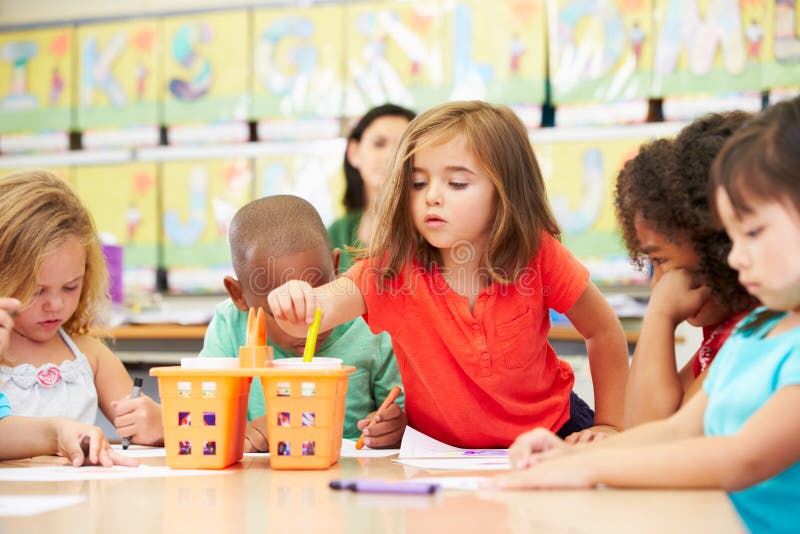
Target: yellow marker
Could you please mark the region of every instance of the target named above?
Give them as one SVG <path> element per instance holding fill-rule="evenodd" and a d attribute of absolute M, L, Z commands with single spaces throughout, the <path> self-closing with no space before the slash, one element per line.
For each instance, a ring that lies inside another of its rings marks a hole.
<path fill-rule="evenodd" d="M 314 355 L 322 313 L 320 308 L 316 308 L 313 322 L 309 327 L 303 357 L 303 362 L 311 362 Z"/>

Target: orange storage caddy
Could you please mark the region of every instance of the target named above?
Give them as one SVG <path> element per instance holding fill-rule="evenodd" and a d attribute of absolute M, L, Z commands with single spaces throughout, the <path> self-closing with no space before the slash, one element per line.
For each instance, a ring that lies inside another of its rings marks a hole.
<path fill-rule="evenodd" d="M 348 383 L 348 375 L 355 372 L 355 367 L 348 366 L 326 369 L 269 368 L 258 371 L 265 397 L 270 453 L 270 464 L 273 469 L 326 469 L 338 461 L 341 449 L 345 411 L 345 401 Z"/>
<path fill-rule="evenodd" d="M 150 374 L 158 377 L 162 409 L 162 418 L 167 465 L 171 468 L 202 469 L 222 469 L 242 459 L 249 393 L 253 369 L 195 369 L 180 367 L 158 367 L 150 370 Z"/>

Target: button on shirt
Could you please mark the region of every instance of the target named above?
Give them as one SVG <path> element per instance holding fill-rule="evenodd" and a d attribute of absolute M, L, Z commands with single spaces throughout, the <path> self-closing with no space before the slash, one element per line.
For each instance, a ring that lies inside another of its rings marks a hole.
<path fill-rule="evenodd" d="M 471 312 L 467 299 L 451 289 L 437 269 L 428 270 L 413 264 L 403 273 L 379 287 L 377 274 L 367 259 L 360 261 L 347 273 L 363 294 L 367 309 L 364 317 L 373 332 L 389 331 L 406 392 L 406 410 L 410 426 L 441 441 L 460 447 L 508 447 L 519 434 L 537 425 L 556 431 L 569 419 L 569 399 L 574 380 L 570 366 L 557 357 L 547 338 L 550 327 L 549 307 L 561 312 L 568 311 L 588 286 L 589 272 L 553 236 L 544 233 L 539 253 L 512 285 L 491 284 L 479 294 Z"/>

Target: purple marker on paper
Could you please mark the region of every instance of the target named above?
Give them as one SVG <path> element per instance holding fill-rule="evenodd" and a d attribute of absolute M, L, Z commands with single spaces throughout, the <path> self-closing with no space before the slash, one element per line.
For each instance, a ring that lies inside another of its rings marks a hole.
<path fill-rule="evenodd" d="M 494 456 L 503 457 L 508 456 L 508 449 L 472 449 L 463 451 L 463 454 L 467 456 Z"/>
<path fill-rule="evenodd" d="M 331 483 L 330 486 L 334 489 L 336 485 L 341 489 L 348 489 L 355 492 L 362 493 L 381 493 L 404 494 L 412 494 L 417 495 L 432 494 L 440 489 L 440 484 L 409 481 L 360 480 L 353 481 L 341 481 L 337 484 Z"/>

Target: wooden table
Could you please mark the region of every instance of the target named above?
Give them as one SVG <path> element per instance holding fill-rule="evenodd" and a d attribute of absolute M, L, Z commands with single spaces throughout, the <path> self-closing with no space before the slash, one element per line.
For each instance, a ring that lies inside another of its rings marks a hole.
<path fill-rule="evenodd" d="M 371 495 L 329 490 L 327 484 L 332 479 L 363 477 L 398 479 L 419 476 L 446 476 L 448 472 L 419 471 L 382 458 L 358 459 L 344 458 L 328 471 L 272 471 L 267 457 L 247 458 L 220 475 L 162 478 L 48 483 L 13 482 L 0 484 L 0 494 L 63 495 L 85 494 L 87 502 L 31 517 L 0 517 L 0 533 L 103 533 L 118 534 L 185 533 L 316 532 L 356 534 L 377 532 L 402 533 L 434 532 L 440 534 L 480 532 L 493 534 L 541 532 L 570 533 L 595 532 L 626 533 L 743 532 L 743 527 L 723 491 L 593 490 L 587 491 L 495 491 L 463 492 L 444 490 L 433 496 Z M 0 468 L 30 464 L 32 460 L 0 463 Z M 150 465 L 164 465 L 164 458 L 142 459 Z"/>

